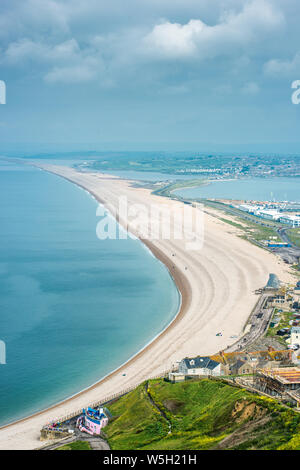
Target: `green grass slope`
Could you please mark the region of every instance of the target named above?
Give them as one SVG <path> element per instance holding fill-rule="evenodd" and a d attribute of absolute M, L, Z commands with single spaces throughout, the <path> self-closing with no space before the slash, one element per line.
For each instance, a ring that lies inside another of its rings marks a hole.
<path fill-rule="evenodd" d="M 57 448 L 56 450 L 62 451 L 67 450 L 91 450 L 91 448 L 90 444 L 86 441 L 77 441 L 69 443 Z"/>
<path fill-rule="evenodd" d="M 300 414 L 279 404 L 274 400 L 266 397 L 254 395 L 243 389 L 234 387 L 220 380 L 210 380 L 206 379 L 173 384 L 158 379 L 139 386 L 135 390 L 111 404 L 109 408 L 114 416 L 105 430 L 111 449 L 120 450 L 129 449 L 173 450 L 188 449 L 192 450 L 201 449 L 300 449 Z"/>

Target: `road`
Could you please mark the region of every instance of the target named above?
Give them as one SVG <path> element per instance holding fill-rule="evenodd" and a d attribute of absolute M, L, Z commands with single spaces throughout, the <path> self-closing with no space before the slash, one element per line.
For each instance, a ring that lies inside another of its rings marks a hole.
<path fill-rule="evenodd" d="M 251 324 L 250 330 L 235 343 L 224 351 L 227 353 L 229 352 L 242 351 L 249 345 L 263 335 L 267 328 L 272 316 L 273 308 L 265 307 L 268 297 L 272 295 L 269 293 L 262 293 L 253 311 L 247 324 Z"/>

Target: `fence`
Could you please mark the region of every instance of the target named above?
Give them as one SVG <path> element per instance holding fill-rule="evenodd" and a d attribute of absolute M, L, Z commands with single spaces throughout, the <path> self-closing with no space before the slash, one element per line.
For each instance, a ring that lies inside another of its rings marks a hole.
<path fill-rule="evenodd" d="M 94 409 L 100 406 L 102 406 L 112 401 L 125 395 L 133 390 L 142 383 L 145 382 L 143 381 L 139 382 L 132 386 L 122 390 L 114 394 L 107 396 L 100 400 L 89 404 L 83 408 L 90 407 Z M 52 420 L 49 424 L 54 423 L 63 423 L 82 414 L 82 408 L 67 415 L 62 416 Z M 155 379 L 165 377 L 168 373 L 173 371 L 173 369 L 164 370 L 164 371 L 157 375 L 149 377 L 147 380 Z"/>

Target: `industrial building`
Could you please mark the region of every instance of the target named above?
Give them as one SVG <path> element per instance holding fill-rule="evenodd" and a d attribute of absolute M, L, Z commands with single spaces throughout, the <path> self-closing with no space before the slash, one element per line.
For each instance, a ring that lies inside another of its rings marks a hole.
<path fill-rule="evenodd" d="M 278 221 L 280 218 L 281 214 L 275 209 L 263 209 L 256 213 L 256 214 L 265 219 L 269 220 Z"/>
<path fill-rule="evenodd" d="M 246 204 L 242 204 L 237 207 L 241 210 L 265 219 L 274 221 L 278 221 L 283 224 L 291 226 L 293 228 L 300 227 L 300 216 L 298 215 L 287 214 L 276 209 L 266 207 L 262 208 L 256 205 Z"/>
<path fill-rule="evenodd" d="M 280 217 L 280 222 L 284 224 L 289 225 L 293 228 L 298 227 L 300 227 L 300 217 L 295 215 L 291 215 L 285 214 Z"/>
<path fill-rule="evenodd" d="M 240 210 L 247 212 L 251 214 L 256 214 L 260 209 L 260 207 L 258 206 L 247 204 L 241 204 L 239 207 Z"/>

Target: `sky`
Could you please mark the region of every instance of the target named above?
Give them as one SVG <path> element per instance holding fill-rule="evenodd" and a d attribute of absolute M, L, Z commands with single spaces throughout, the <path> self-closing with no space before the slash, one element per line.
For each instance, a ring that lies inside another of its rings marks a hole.
<path fill-rule="evenodd" d="M 290 152 L 300 151 L 300 106 L 292 103 L 292 83 L 300 78 L 300 5 L 298 0 L 109 0 L 0 0 L 0 79 L 6 83 L 6 104 L 0 104 L 0 152 L 11 145 L 20 149 L 26 145 L 62 147 L 72 150 L 81 148 L 142 149 L 234 149 L 238 148 Z"/>

